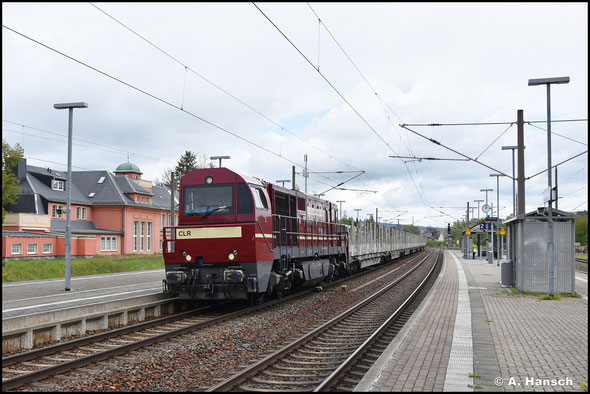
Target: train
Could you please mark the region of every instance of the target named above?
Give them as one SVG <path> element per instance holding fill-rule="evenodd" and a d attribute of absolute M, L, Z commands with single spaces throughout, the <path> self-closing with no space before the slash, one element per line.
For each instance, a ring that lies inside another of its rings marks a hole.
<path fill-rule="evenodd" d="M 179 189 L 179 215 L 177 225 L 163 228 L 163 255 L 165 266 L 165 277 L 162 284 L 164 292 L 174 294 L 183 299 L 218 301 L 223 300 L 249 300 L 255 305 L 266 295 L 278 298 L 287 292 L 303 287 L 316 285 L 425 248 L 426 238 L 390 227 L 365 221 L 356 226 L 337 223 L 337 208 L 335 204 L 312 195 L 273 184 L 254 177 L 239 174 L 225 167 L 195 169 L 181 178 Z"/>

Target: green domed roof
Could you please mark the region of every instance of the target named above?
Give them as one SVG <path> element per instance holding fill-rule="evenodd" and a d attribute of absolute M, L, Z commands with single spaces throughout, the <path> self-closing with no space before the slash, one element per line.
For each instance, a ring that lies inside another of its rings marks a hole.
<path fill-rule="evenodd" d="M 128 162 L 127 163 L 123 163 L 118 166 L 115 170 L 114 172 L 117 173 L 127 173 L 131 172 L 134 173 L 143 174 L 142 173 L 139 168 L 139 167 L 132 163 Z"/>

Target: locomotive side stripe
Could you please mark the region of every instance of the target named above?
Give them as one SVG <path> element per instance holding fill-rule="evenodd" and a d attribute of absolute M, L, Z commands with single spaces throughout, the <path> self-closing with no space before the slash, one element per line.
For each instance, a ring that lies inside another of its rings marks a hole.
<path fill-rule="evenodd" d="M 203 239 L 226 238 L 242 238 L 242 226 L 237 226 L 235 227 L 219 227 L 197 228 L 190 228 L 176 229 L 176 239 Z"/>

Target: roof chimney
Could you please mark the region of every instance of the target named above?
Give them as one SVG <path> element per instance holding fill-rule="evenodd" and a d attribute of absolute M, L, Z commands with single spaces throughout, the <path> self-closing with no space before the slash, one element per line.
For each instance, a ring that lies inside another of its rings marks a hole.
<path fill-rule="evenodd" d="M 26 160 L 27 159 L 23 158 L 17 162 L 17 177 L 20 181 L 24 180 L 26 176 L 27 168 Z"/>

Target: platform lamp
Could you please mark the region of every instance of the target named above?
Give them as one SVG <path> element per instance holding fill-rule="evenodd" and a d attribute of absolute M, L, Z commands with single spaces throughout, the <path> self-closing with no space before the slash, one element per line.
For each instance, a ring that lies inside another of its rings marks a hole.
<path fill-rule="evenodd" d="M 566 84 L 570 82 L 570 77 L 556 77 L 552 78 L 528 79 L 528 86 L 546 85 L 547 97 L 547 134 L 548 176 L 548 191 L 549 193 L 547 202 L 548 204 L 547 216 L 548 226 L 548 243 L 547 247 L 548 263 L 548 271 L 549 293 L 552 296 L 554 292 L 554 235 L 552 213 L 552 208 L 553 194 L 551 172 L 551 117 L 550 94 L 550 88 L 551 84 Z M 555 195 L 555 200 L 558 198 Z"/>
<path fill-rule="evenodd" d="M 283 184 L 280 186 L 284 187 L 285 183 L 289 183 L 292 181 L 290 180 L 276 180 L 277 183 L 280 182 Z"/>
<path fill-rule="evenodd" d="M 67 203 L 65 238 L 65 291 L 70 291 L 71 267 L 71 194 L 72 188 L 71 184 L 72 154 L 73 114 L 73 110 L 77 108 L 88 108 L 88 104 L 84 102 L 76 102 L 74 103 L 64 103 L 54 104 L 54 109 L 68 109 L 68 150 L 67 173 L 66 187 Z"/>
<path fill-rule="evenodd" d="M 516 204 L 515 183 L 516 180 L 515 175 L 515 150 L 518 149 L 518 146 L 502 146 L 501 149 L 504 150 L 512 150 L 512 173 L 513 195 L 513 216 L 516 216 Z"/>
<path fill-rule="evenodd" d="M 214 160 L 218 159 L 219 161 L 219 168 L 221 168 L 222 163 L 222 159 L 229 159 L 232 157 L 228 156 L 210 156 L 211 161 L 212 160 Z"/>
<path fill-rule="evenodd" d="M 344 200 L 338 200 L 335 202 L 339 203 L 339 215 L 338 213 L 339 220 L 342 219 L 342 203 L 347 202 Z"/>
<path fill-rule="evenodd" d="M 485 192 L 486 193 L 485 206 L 481 208 L 484 209 L 484 207 L 488 210 L 489 210 L 488 201 L 488 192 L 493 191 L 493 189 L 480 189 L 481 192 Z M 486 252 L 488 248 L 488 234 L 486 230 Z M 486 217 L 488 211 L 484 211 L 486 212 Z M 493 243 L 493 240 L 492 241 Z M 493 253 L 493 250 L 492 251 Z"/>
<path fill-rule="evenodd" d="M 488 176 L 492 177 L 496 176 L 497 180 L 497 196 L 496 229 L 496 235 L 497 247 L 496 245 L 498 259 L 497 257 L 497 264 L 499 267 L 500 263 L 500 237 L 499 232 L 500 228 L 499 224 L 500 216 L 499 212 L 500 208 L 499 201 L 499 177 L 503 176 L 507 176 L 503 174 L 491 174 Z"/>
<path fill-rule="evenodd" d="M 479 219 L 480 203 L 484 201 L 483 199 L 476 199 L 478 200 L 473 200 L 473 201 L 478 203 L 477 211 L 478 213 L 478 221 Z"/>

